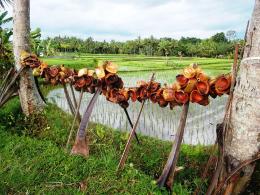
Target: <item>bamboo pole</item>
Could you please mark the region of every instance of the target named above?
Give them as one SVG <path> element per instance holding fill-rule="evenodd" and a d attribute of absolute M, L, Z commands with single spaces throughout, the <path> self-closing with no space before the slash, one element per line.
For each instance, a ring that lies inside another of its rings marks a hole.
<path fill-rule="evenodd" d="M 172 186 L 174 181 L 174 175 L 178 159 L 180 150 L 181 143 L 182 143 L 185 126 L 188 113 L 189 103 L 188 101 L 187 103 L 183 105 L 183 107 L 179 124 L 177 131 L 176 137 L 172 146 L 172 149 L 169 155 L 168 159 L 161 175 L 157 181 L 157 185 L 160 187 L 164 187 L 166 185 L 167 188 L 171 190 L 172 190 Z"/>
<path fill-rule="evenodd" d="M 81 89 L 81 91 L 79 99 L 77 106 L 76 113 L 74 117 L 72 125 L 70 131 L 66 145 L 66 149 L 68 150 L 69 143 L 71 138 L 74 127 L 77 117 L 79 114 L 79 112 L 80 108 L 83 95 L 83 89 Z"/>
<path fill-rule="evenodd" d="M 132 129 L 133 129 L 133 124 L 130 117 L 128 112 L 126 108 L 123 108 L 126 115 L 129 123 Z M 134 134 L 136 139 L 137 143 L 140 144 L 140 142 L 138 138 L 136 131 Z"/>
<path fill-rule="evenodd" d="M 124 151 L 122 155 L 119 163 L 117 169 L 117 171 L 122 170 L 124 168 L 125 164 L 126 161 L 129 153 L 132 141 L 133 138 L 136 132 L 135 133 L 138 124 L 139 122 L 140 117 L 145 103 L 146 102 L 144 99 L 141 105 L 137 119 L 132 129 L 130 134 L 126 145 Z M 149 86 L 147 87 L 148 91 L 151 85 L 151 83 L 154 79 L 155 73 L 153 73 L 150 80 Z"/>

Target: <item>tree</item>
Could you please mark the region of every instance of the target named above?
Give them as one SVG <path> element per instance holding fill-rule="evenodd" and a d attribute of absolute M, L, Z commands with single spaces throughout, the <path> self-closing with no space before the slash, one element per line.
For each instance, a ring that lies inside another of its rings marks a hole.
<path fill-rule="evenodd" d="M 14 0 L 13 9 L 14 24 L 13 33 L 13 46 L 15 62 L 15 65 L 17 69 L 21 68 L 20 58 L 22 50 L 23 51 L 31 52 L 30 51 L 30 0 Z M 29 115 L 38 112 L 42 110 L 45 104 L 40 95 L 30 68 L 25 68 L 22 72 L 20 76 L 19 89 L 19 95 L 22 109 L 25 115 Z"/>
<path fill-rule="evenodd" d="M 214 42 L 218 43 L 227 42 L 228 41 L 224 33 L 225 32 L 220 32 L 222 33 L 218 33 L 212 36 L 211 38 Z"/>
<path fill-rule="evenodd" d="M 5 71 L 10 68 L 13 64 L 12 48 L 10 40 L 10 36 L 11 37 L 13 33 L 11 29 L 3 28 L 3 25 L 8 23 L 12 21 L 12 17 L 10 17 L 6 18 L 7 14 L 8 14 L 6 10 L 5 12 L 1 13 L 0 11 L 0 65 L 1 63 L 0 70 L 1 72 Z"/>
<path fill-rule="evenodd" d="M 40 41 L 41 35 L 41 30 L 40 28 L 36 28 L 36 29 L 30 32 L 30 38 L 31 48 L 33 53 L 39 56 L 41 51 L 41 39 Z"/>
<path fill-rule="evenodd" d="M 168 56 L 172 46 L 171 42 L 168 40 L 163 39 L 163 40 L 160 41 L 158 47 L 159 51 L 165 56 L 166 64 L 167 66 L 168 64 Z"/>
<path fill-rule="evenodd" d="M 234 169 L 242 162 L 251 158 L 259 152 L 260 144 L 259 140 L 260 130 L 260 79 L 260 59 L 259 55 L 260 29 L 260 0 L 255 0 L 255 5 L 246 38 L 246 44 L 242 61 L 240 65 L 239 75 L 236 82 L 231 110 L 231 116 L 230 123 L 225 142 L 225 159 L 227 159 L 227 163 L 225 165 L 227 170 Z M 237 176 L 237 183 L 232 183 L 228 186 L 234 186 L 233 193 L 237 194 L 244 190 L 254 170 L 254 164 L 250 164 L 243 169 L 241 174 Z"/>

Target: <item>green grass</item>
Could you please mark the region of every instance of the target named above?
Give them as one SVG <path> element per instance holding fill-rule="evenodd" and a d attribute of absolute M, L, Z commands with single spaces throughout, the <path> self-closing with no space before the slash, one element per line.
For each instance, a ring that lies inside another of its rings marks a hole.
<path fill-rule="evenodd" d="M 198 63 L 203 69 L 208 70 L 212 72 L 220 70 L 225 72 L 230 71 L 232 62 L 232 60 L 226 59 L 204 58 L 200 58 L 184 57 L 181 59 L 178 57 L 168 57 L 168 64 L 166 64 L 165 57 L 161 56 L 151 56 L 129 55 L 122 55 L 90 54 L 86 54 L 79 56 L 81 57 L 71 54 L 61 54 L 61 56 L 54 58 L 43 58 L 41 59 L 51 65 L 55 65 L 64 64 L 72 68 L 79 69 L 85 67 L 89 67 L 93 68 L 94 64 L 93 59 L 97 59 L 101 63 L 106 60 L 111 60 L 119 65 L 119 72 L 128 72 L 143 71 L 166 70 L 170 70 L 181 69 L 186 66 L 192 63 Z"/>
<path fill-rule="evenodd" d="M 35 116 L 28 119 L 21 112 L 18 99 L 13 99 L 4 108 L 0 110 L 0 194 L 12 194 L 16 193 L 39 194 L 84 194 L 87 192 L 89 194 L 166 194 L 166 192 L 157 188 L 155 184 L 155 180 L 160 174 L 164 165 L 171 147 L 171 143 L 151 138 L 140 136 L 141 145 L 137 145 L 135 141 L 131 150 L 130 155 L 125 170 L 118 174 L 115 171 L 126 141 L 128 134 L 117 132 L 110 128 L 96 124 L 91 124 L 89 128 L 90 146 L 90 157 L 87 159 L 77 156 L 70 156 L 64 149 L 68 133 L 72 118 L 53 105 L 48 105 L 41 116 Z M 180 153 L 179 165 L 186 168 L 176 176 L 174 191 L 177 194 L 190 194 L 200 180 L 198 178 L 204 168 L 206 160 L 209 154 L 209 148 L 198 146 L 193 146 L 183 145 Z M 83 182 L 86 186 L 85 191 L 79 187 Z"/>

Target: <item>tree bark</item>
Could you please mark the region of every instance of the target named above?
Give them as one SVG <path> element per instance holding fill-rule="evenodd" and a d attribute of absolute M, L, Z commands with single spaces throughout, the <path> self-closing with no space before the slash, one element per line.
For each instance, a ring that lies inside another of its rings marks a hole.
<path fill-rule="evenodd" d="M 14 0 L 13 7 L 13 17 L 14 21 L 13 26 L 13 47 L 15 59 L 15 65 L 17 70 L 21 69 L 20 56 L 22 51 L 30 52 L 29 40 L 30 36 L 30 0 Z M 42 110 L 45 104 L 40 95 L 30 68 L 25 68 L 22 72 L 20 77 L 19 90 L 19 95 L 22 109 L 25 115 L 29 115 L 38 112 Z"/>
<path fill-rule="evenodd" d="M 236 87 L 235 87 L 231 110 L 231 115 L 230 122 L 225 141 L 225 154 L 226 164 L 225 164 L 227 172 L 229 172 L 237 167 L 241 162 L 252 158 L 260 150 L 260 54 L 260 0 L 256 0 L 254 9 L 246 37 L 246 44 L 238 76 L 236 82 Z M 235 185 L 233 188 L 233 194 L 239 194 L 244 190 L 254 170 L 254 164 L 246 166 L 242 171 L 244 173 L 236 180 Z M 234 185 L 234 183 L 229 184 Z"/>

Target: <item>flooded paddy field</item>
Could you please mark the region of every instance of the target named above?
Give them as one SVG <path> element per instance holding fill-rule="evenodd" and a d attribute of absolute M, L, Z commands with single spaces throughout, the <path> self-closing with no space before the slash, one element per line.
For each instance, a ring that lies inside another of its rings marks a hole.
<path fill-rule="evenodd" d="M 223 120 L 225 105 L 227 100 L 227 96 L 223 96 L 215 99 L 210 99 L 210 104 L 206 107 L 196 104 L 191 104 L 189 110 L 183 142 L 187 144 L 197 145 L 195 144 L 209 145 L 214 143 L 216 138 L 216 125 Z M 173 140 L 177 129 L 181 111 L 181 107 L 176 107 L 171 111 L 169 107 L 163 108 L 159 107 L 158 104 L 153 104 L 147 100 L 138 125 L 137 132 L 146 135 L 165 140 Z M 104 96 L 100 96 L 96 104 L 91 117 L 91 121 L 103 124 L 122 131 L 130 131 L 131 129 L 130 125 L 129 125 L 123 109 L 118 105 L 107 101 Z M 65 111 L 69 112 L 69 108 L 62 88 L 55 89 L 50 92 L 47 97 L 48 101 L 54 103 Z M 135 86 L 137 80 L 148 80 L 152 72 L 135 72 L 133 73 L 125 73 L 120 75 L 125 83 L 125 86 Z M 171 84 L 175 79 L 177 71 L 160 71 L 156 72 L 156 81 Z M 138 102 L 132 103 L 130 100 L 130 105 L 128 109 L 129 114 L 133 122 L 136 120 L 141 104 Z M 83 97 L 80 113 L 82 114 L 86 108 L 92 96 L 93 95 L 85 93 Z M 79 97 L 78 91 L 76 94 L 77 98 Z"/>

